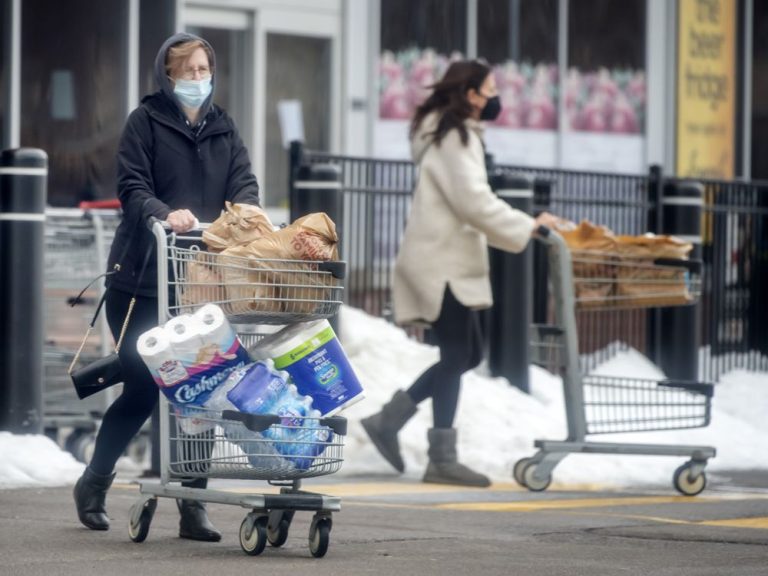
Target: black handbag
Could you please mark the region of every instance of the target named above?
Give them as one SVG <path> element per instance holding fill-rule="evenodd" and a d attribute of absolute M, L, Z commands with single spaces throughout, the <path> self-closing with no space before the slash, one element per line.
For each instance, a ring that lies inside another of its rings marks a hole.
<path fill-rule="evenodd" d="M 70 375 L 79 399 L 83 399 L 93 394 L 119 383 L 123 381 L 122 366 L 117 351 L 113 353 L 89 364 L 79 369 L 71 371 Z"/>
<path fill-rule="evenodd" d="M 119 352 L 136 300 L 136 292 L 143 276 L 151 253 L 151 248 L 145 256 L 133 295 L 128 308 L 114 352 L 108 355 L 77 369 L 74 368 L 89 336 L 94 327 L 106 297 L 106 290 L 101 297 L 98 305 L 79 348 L 70 365 L 68 371 L 79 399 L 83 399 L 123 381 L 123 375 Z M 115 270 L 101 275 L 88 284 L 72 302 L 72 306 L 77 304 L 87 289 L 98 279 L 119 271 L 119 264 L 115 264 Z"/>

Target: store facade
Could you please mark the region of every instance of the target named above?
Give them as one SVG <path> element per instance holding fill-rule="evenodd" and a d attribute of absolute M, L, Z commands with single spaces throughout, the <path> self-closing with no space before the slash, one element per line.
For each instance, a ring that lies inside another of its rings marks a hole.
<path fill-rule="evenodd" d="M 301 126 L 307 147 L 347 154 L 394 158 L 408 157 L 408 119 L 430 83 L 438 79 L 452 58 L 483 57 L 493 68 L 505 107 L 502 115 L 487 131 L 488 150 L 506 164 L 642 174 L 652 163 L 681 175 L 723 177 L 764 176 L 757 158 L 768 145 L 762 69 L 768 67 L 768 45 L 764 45 L 768 0 L 367 0 L 71 0 L 65 3 L 46 0 L 2 0 L 2 50 L 0 124 L 4 148 L 21 145 L 43 148 L 50 154 L 50 203 L 69 206 L 86 197 L 114 197 L 115 151 L 125 117 L 154 86 L 152 60 L 162 40 L 174 31 L 187 30 L 208 37 L 218 52 L 216 101 L 233 115 L 247 144 L 268 206 L 286 206 L 288 165 L 283 143 L 288 119 Z"/>

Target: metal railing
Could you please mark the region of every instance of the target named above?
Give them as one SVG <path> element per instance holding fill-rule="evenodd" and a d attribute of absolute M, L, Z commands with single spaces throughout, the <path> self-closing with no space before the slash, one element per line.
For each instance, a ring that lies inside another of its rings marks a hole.
<path fill-rule="evenodd" d="M 704 185 L 702 271 L 700 379 L 717 380 L 722 373 L 738 368 L 768 372 L 768 284 L 768 182 L 700 181 Z M 346 294 L 348 304 L 377 316 L 391 318 L 392 272 L 418 172 L 413 162 L 344 156 L 304 150 L 295 158 L 304 163 L 331 164 L 339 167 L 344 208 L 342 254 L 349 267 Z M 584 219 L 607 226 L 617 233 L 635 235 L 662 229 L 661 197 L 665 188 L 683 181 L 666 177 L 654 166 L 644 175 L 622 175 L 498 165 L 494 169 L 533 176 L 535 210 L 546 210 L 577 222 Z M 590 366 L 602 362 L 621 348 L 632 347 L 654 359 L 653 310 L 638 309 L 604 313 L 579 311 L 579 341 L 582 362 Z M 534 317 L 548 314 L 548 302 L 534 302 Z M 540 266 L 546 259 L 534 258 L 535 266 Z M 535 295 L 547 292 L 534 288 Z M 543 278 L 535 271 L 534 278 Z"/>

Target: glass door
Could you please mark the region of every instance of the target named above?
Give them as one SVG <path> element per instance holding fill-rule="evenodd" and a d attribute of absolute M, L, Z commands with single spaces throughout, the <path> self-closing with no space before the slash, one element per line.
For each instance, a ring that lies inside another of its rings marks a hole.
<path fill-rule="evenodd" d="M 283 222 L 288 213 L 288 151 L 284 149 L 277 105 L 287 100 L 298 101 L 302 114 L 305 146 L 318 150 L 331 150 L 339 145 L 340 89 L 341 3 L 326 3 L 315 8 L 303 1 L 284 0 L 279 3 L 253 0 L 253 9 L 232 9 L 211 1 L 195 0 L 194 4 L 184 4 L 181 14 L 183 29 L 206 38 L 214 47 L 217 57 L 217 77 L 215 101 L 232 116 L 248 148 L 254 172 L 260 183 L 262 203 L 276 222 Z"/>
<path fill-rule="evenodd" d="M 288 186 L 289 170 L 288 151 L 284 148 L 278 112 L 280 101 L 298 101 L 301 109 L 305 147 L 314 150 L 328 151 L 331 145 L 331 42 L 330 38 L 300 36 L 280 33 L 268 33 L 266 40 L 267 61 L 265 127 L 265 187 L 269 192 L 266 198 L 268 206 L 288 208 Z"/>
<path fill-rule="evenodd" d="M 254 35 L 253 14 L 247 11 L 201 8 L 187 8 L 184 13 L 185 31 L 205 38 L 214 48 L 216 55 L 216 81 L 214 102 L 226 111 L 233 119 L 244 142 L 248 148 L 252 161 L 257 145 L 253 124 L 255 115 L 254 108 Z"/>

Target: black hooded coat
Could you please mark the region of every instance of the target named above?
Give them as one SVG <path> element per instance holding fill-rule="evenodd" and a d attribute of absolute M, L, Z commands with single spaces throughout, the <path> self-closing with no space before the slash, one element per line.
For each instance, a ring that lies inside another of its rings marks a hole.
<path fill-rule="evenodd" d="M 173 92 L 172 84 L 165 71 L 166 54 L 171 46 L 187 40 L 200 40 L 208 47 L 213 73 L 212 84 L 215 88 L 215 56 L 213 50 L 205 40 L 191 34 L 181 33 L 169 38 L 160 48 L 155 61 L 155 77 L 160 90 L 143 98 L 140 106 L 129 115 L 120 140 L 117 160 L 118 196 L 125 216 L 116 232 L 108 262 L 108 271 L 112 271 L 115 264 L 120 263 L 120 271 L 107 277 L 107 286 L 112 289 L 152 297 L 157 295 L 157 269 L 154 238 L 146 224 L 151 215 L 164 221 L 171 211 L 188 208 L 201 222 L 211 222 L 219 216 L 226 200 L 234 203 L 259 204 L 259 187 L 252 170 L 247 151 L 231 118 L 212 102 L 213 90 L 201 109 L 196 127 L 190 126 Z M 139 287 L 137 282 L 141 265 L 148 250 L 153 251 Z"/>

